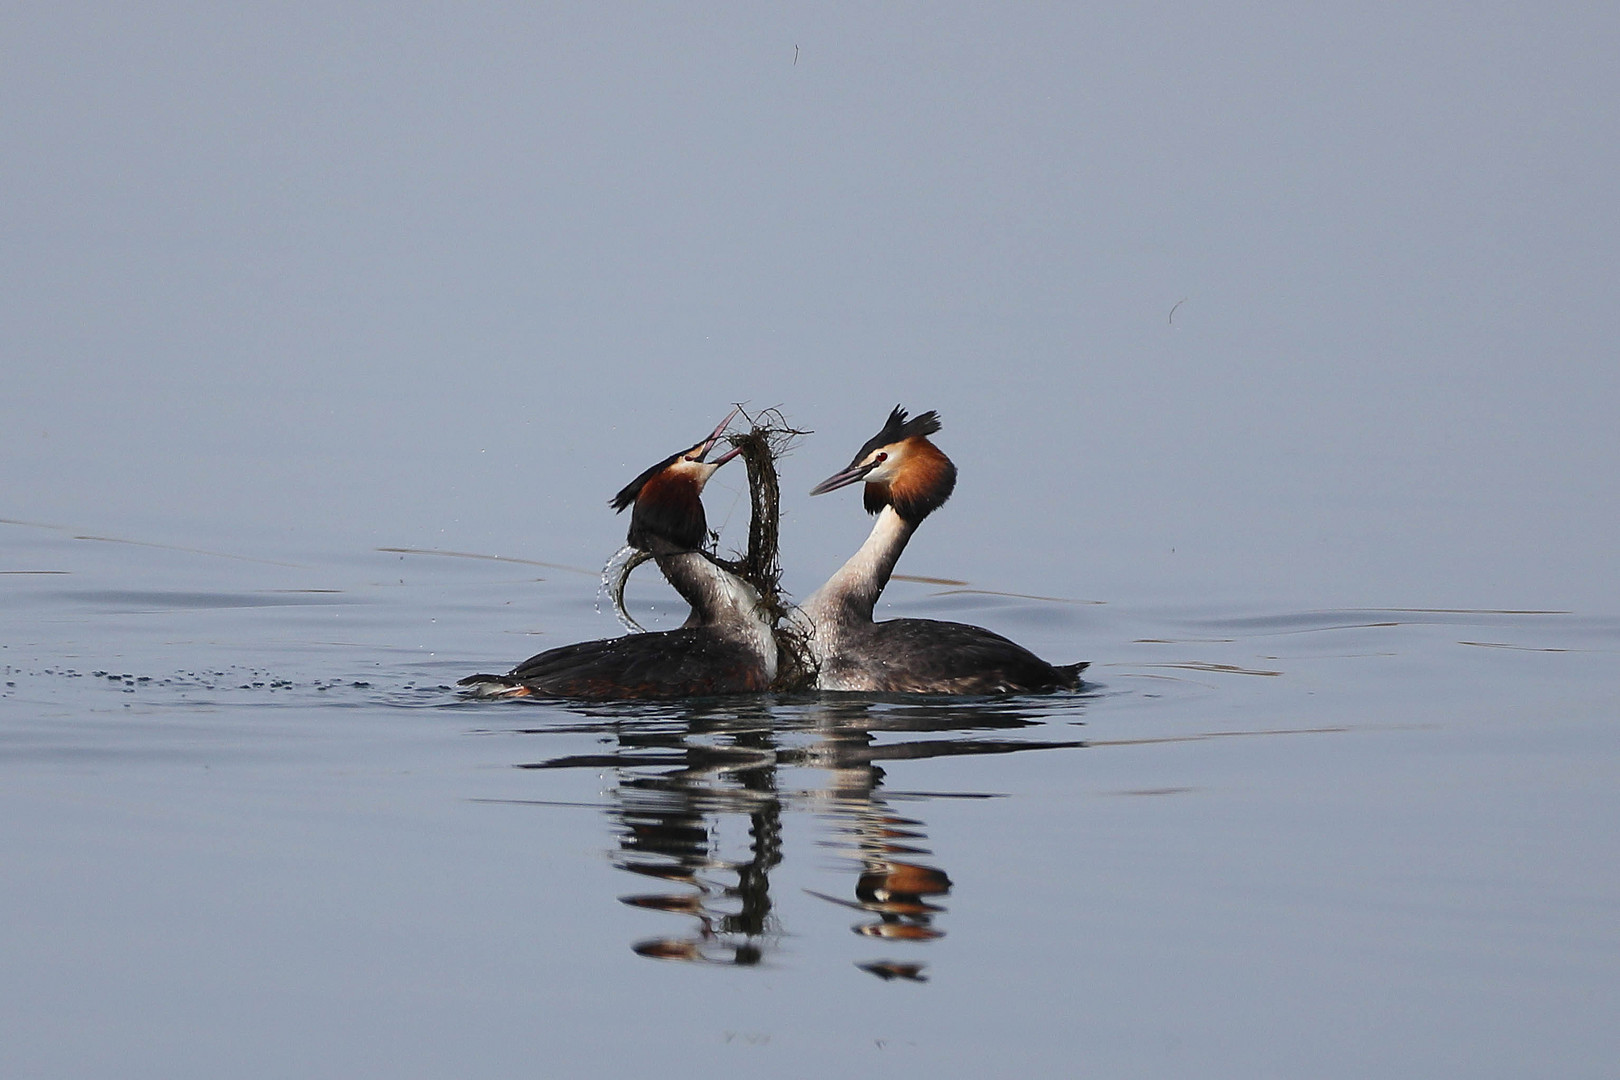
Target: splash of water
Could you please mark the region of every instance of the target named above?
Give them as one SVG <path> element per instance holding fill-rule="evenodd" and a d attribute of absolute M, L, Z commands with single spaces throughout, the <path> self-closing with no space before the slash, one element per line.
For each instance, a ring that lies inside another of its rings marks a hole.
<path fill-rule="evenodd" d="M 616 618 L 630 633 L 643 633 L 648 632 L 627 611 L 624 601 L 624 592 L 630 575 L 636 567 L 654 558 L 650 553 L 627 544 L 614 554 L 603 568 L 597 599 L 597 609 L 600 613 L 602 594 L 606 594 L 610 601 Z"/>

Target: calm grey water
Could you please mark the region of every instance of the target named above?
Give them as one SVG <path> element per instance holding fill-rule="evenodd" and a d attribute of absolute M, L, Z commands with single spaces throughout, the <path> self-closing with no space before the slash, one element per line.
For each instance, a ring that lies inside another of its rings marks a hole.
<path fill-rule="evenodd" d="M 1058 657 L 1091 656 L 1097 684 L 1084 695 L 975 703 L 803 699 L 625 706 L 462 702 L 447 688 L 459 674 L 614 625 L 593 611 L 591 576 L 487 559 L 358 549 L 288 566 L 9 523 L 0 528 L 5 725 L 0 736 L 4 1065 L 7 1076 L 458 1075 L 732 1068 L 773 1075 L 918 1067 L 953 1076 L 1008 1068 L 1107 1075 L 1605 1075 L 1620 1051 L 1613 1016 L 1620 893 L 1615 672 L 1620 617 L 1578 612 L 1221 609 L 1028 600 L 901 582 L 892 609 L 986 622 Z"/>

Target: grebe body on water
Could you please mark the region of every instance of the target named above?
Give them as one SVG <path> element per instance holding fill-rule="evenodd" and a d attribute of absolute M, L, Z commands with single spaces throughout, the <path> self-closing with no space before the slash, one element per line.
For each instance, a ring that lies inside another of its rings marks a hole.
<path fill-rule="evenodd" d="M 865 508 L 878 518 L 864 545 L 802 606 L 810 624 L 809 649 L 817 669 L 816 688 L 837 691 L 982 695 L 1079 689 L 1085 663 L 1054 666 L 1003 636 L 973 625 L 924 619 L 873 620 L 874 607 L 909 539 L 924 519 L 948 500 L 956 481 L 956 466 L 928 438 L 942 426 L 933 410 L 908 420 L 905 410 L 896 406 L 882 430 L 862 447 L 848 467 L 813 488 L 812 496 L 864 481 Z"/>
<path fill-rule="evenodd" d="M 691 614 L 681 628 L 563 646 L 531 657 L 505 675 L 478 674 L 459 680 L 473 697 L 552 696 L 598 700 L 696 697 L 768 690 L 777 670 L 777 648 L 770 620 L 754 587 L 722 567 L 702 550 L 709 533 L 700 494 L 714 472 L 739 452 L 734 449 L 709 462 L 705 460 L 736 411 L 707 438 L 649 468 L 618 493 L 609 504 L 618 512 L 632 507 L 628 544 L 650 553 L 669 582 L 691 606 Z"/>

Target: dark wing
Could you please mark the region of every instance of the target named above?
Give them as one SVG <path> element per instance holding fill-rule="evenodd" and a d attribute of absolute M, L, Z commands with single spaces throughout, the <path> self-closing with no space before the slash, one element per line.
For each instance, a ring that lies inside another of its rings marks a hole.
<path fill-rule="evenodd" d="M 1081 687 L 1080 673 L 1087 664 L 1053 666 L 1007 638 L 988 630 L 966 624 L 918 619 L 899 619 L 875 623 L 850 644 L 851 663 L 859 663 L 885 692 L 977 695 L 1075 690 Z"/>
<path fill-rule="evenodd" d="M 738 644 L 700 627 L 571 644 L 541 653 L 521 663 L 507 676 L 471 676 L 461 682 L 484 696 L 540 695 L 596 700 L 676 698 L 763 691 L 770 685 L 757 657 Z"/>

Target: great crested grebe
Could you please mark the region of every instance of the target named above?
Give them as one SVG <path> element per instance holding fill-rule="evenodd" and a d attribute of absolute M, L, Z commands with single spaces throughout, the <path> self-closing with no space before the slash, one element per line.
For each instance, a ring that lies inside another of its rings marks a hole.
<path fill-rule="evenodd" d="M 816 687 L 821 690 L 976 695 L 1079 689 L 1084 663 L 1055 667 L 1000 634 L 972 625 L 923 619 L 873 620 L 874 607 L 909 539 L 924 519 L 949 499 L 956 481 L 956 466 L 927 438 L 941 428 L 938 415 L 930 410 L 908 421 L 906 411 L 897 405 L 882 430 L 862 447 L 848 467 L 813 488 L 812 496 L 864 481 L 866 511 L 878 515 L 874 528 L 861 548 L 802 606 L 811 626 L 809 648 L 817 668 Z"/>
<path fill-rule="evenodd" d="M 768 690 L 777 670 L 777 649 L 770 620 L 754 587 L 720 566 L 702 549 L 709 536 L 700 494 L 713 472 L 740 452 L 735 448 L 710 462 L 704 461 L 736 413 L 736 409 L 707 438 L 647 469 L 609 501 L 617 512 L 633 506 L 627 542 L 651 554 L 670 583 L 691 606 L 691 614 L 681 628 L 567 645 L 529 658 L 506 675 L 475 674 L 459 681 L 475 697 L 555 696 L 599 700 L 693 697 Z"/>

